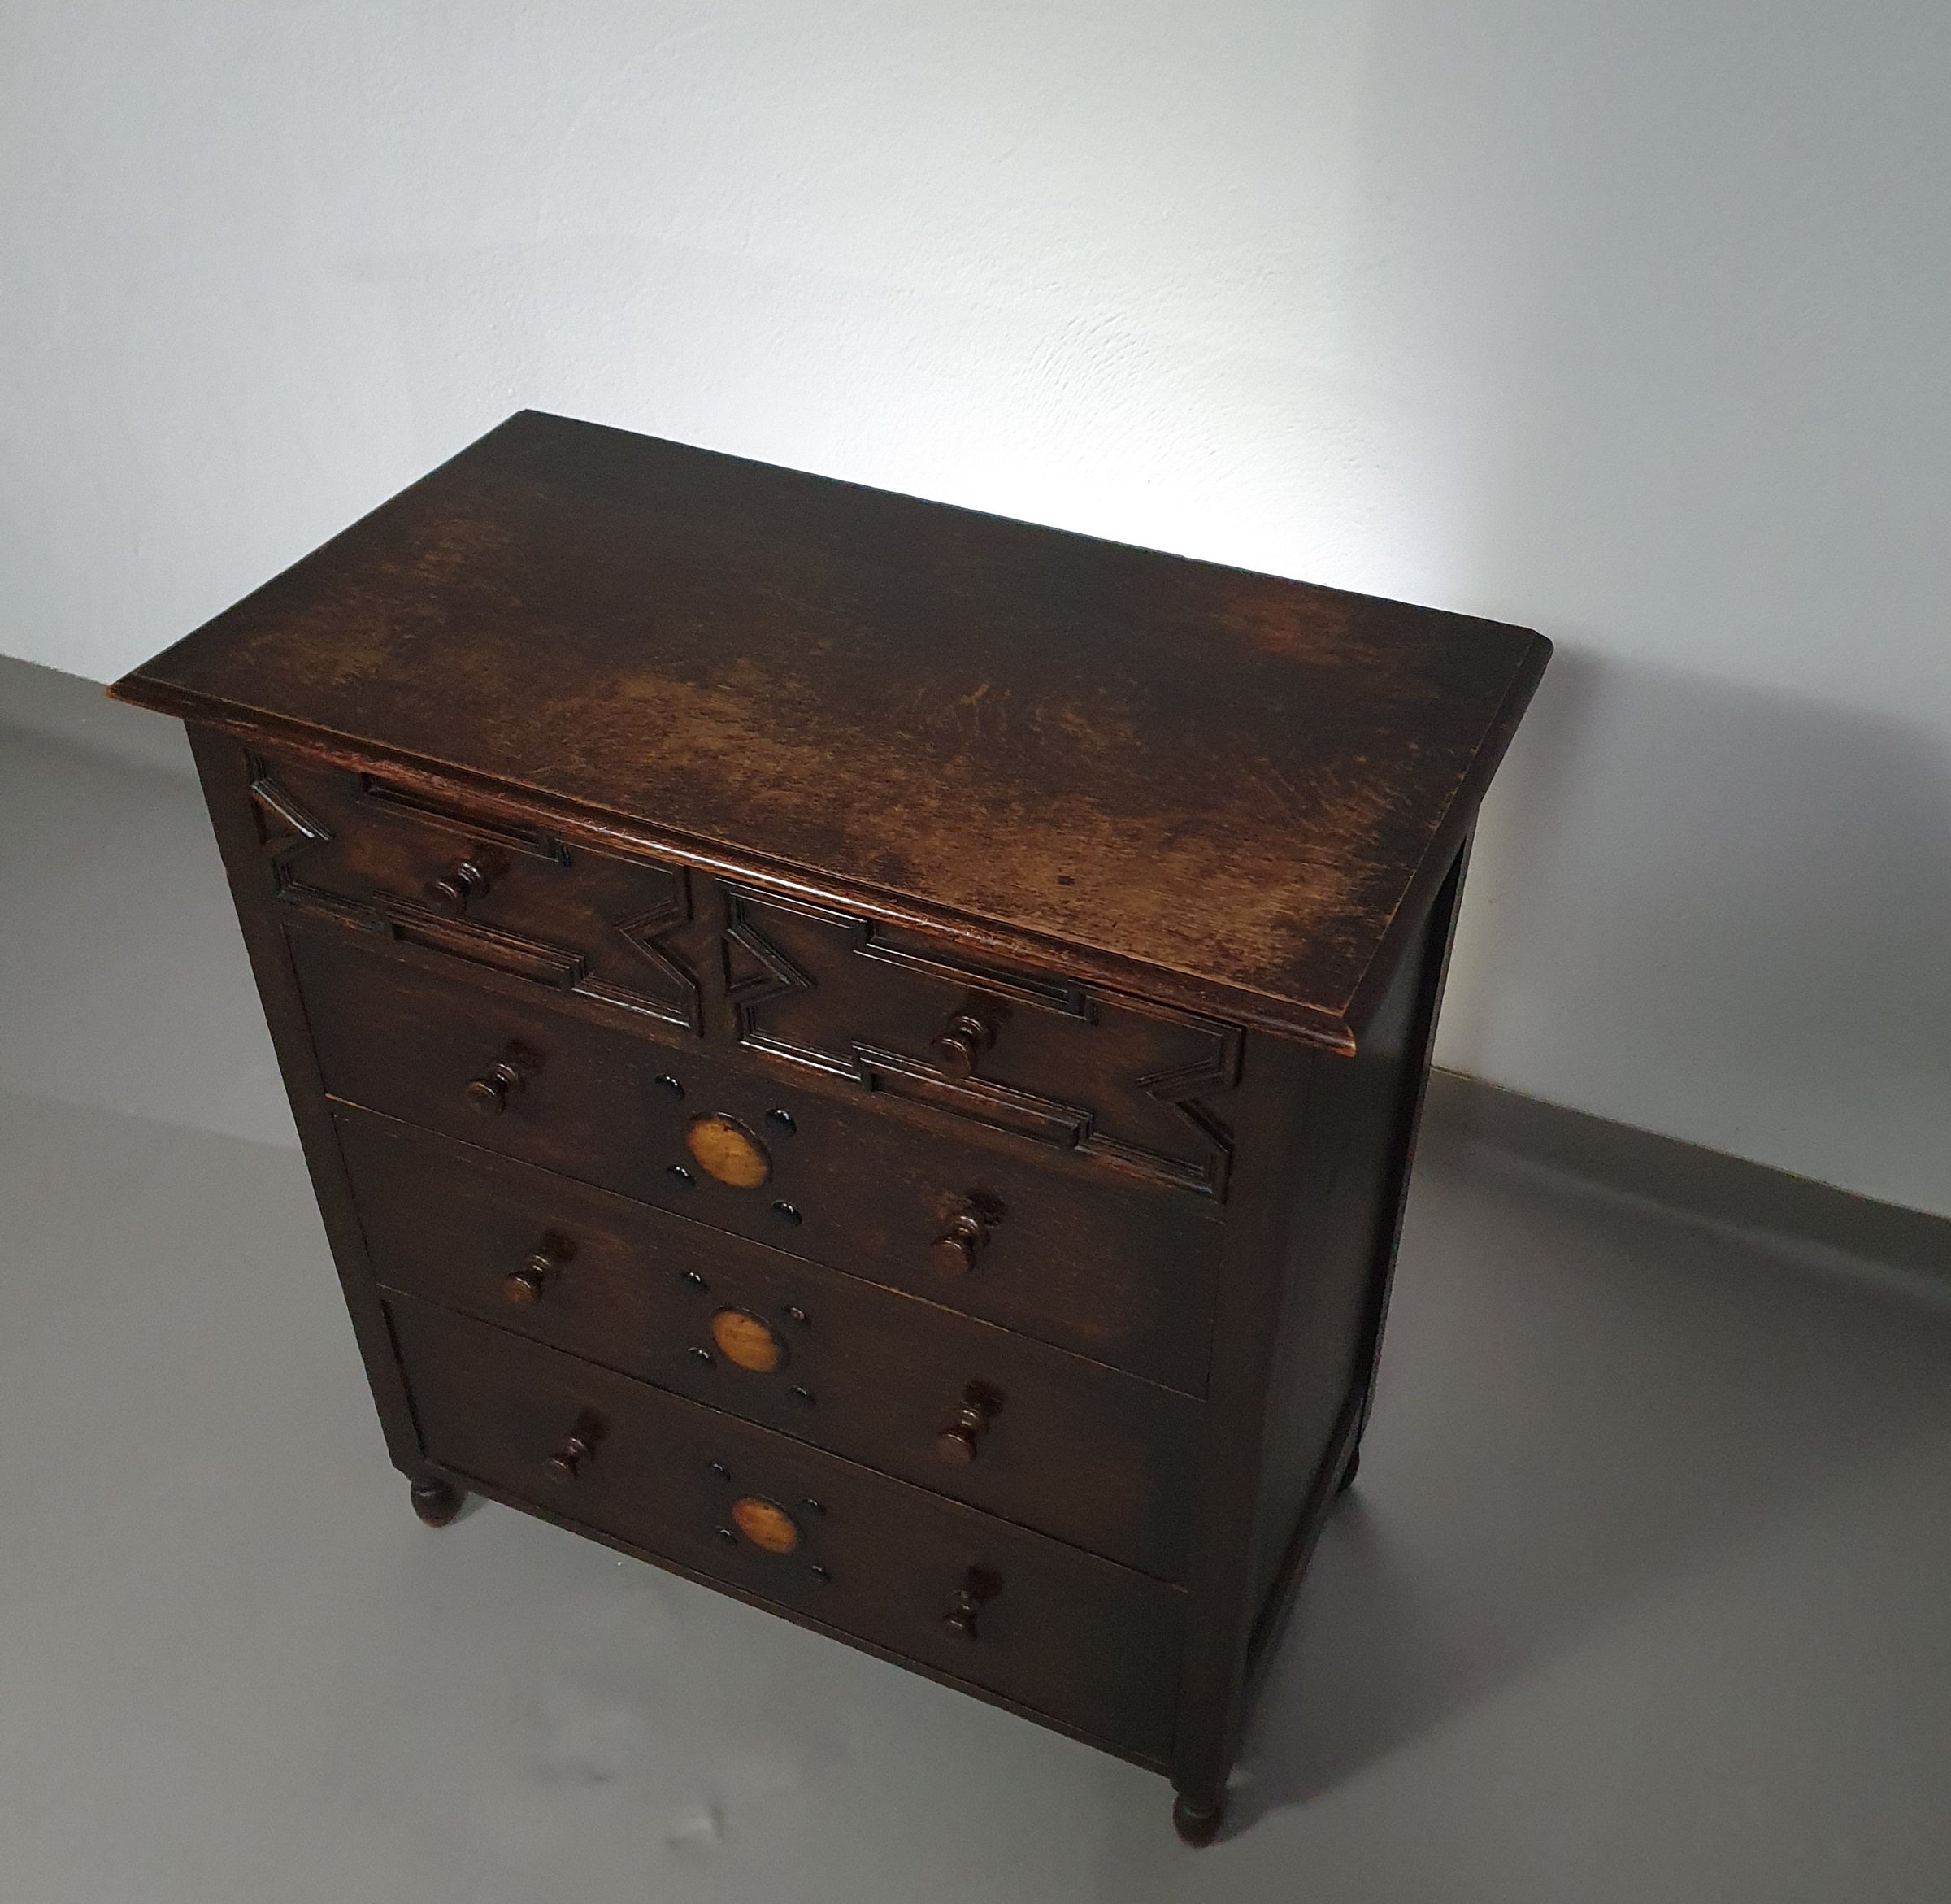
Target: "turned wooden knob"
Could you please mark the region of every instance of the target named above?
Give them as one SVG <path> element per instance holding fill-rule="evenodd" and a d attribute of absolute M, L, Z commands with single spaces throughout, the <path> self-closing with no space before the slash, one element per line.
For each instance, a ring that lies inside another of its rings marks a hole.
<path fill-rule="evenodd" d="M 510 1302 L 519 1304 L 529 1304 L 540 1300 L 558 1265 L 558 1257 L 544 1250 L 537 1250 L 519 1267 L 504 1278 L 504 1293 Z"/>
<path fill-rule="evenodd" d="M 978 1057 L 994 1043 L 994 1030 L 984 1019 L 972 1012 L 962 1011 L 951 1016 L 941 1033 L 932 1041 L 932 1048 L 941 1072 L 952 1077 L 966 1078 L 973 1073 Z"/>
<path fill-rule="evenodd" d="M 463 859 L 444 874 L 426 882 L 424 890 L 428 899 L 456 916 L 465 915 L 471 901 L 485 896 L 491 886 L 489 874 L 473 859 Z"/>
<path fill-rule="evenodd" d="M 591 1443 L 582 1434 L 571 1433 L 560 1441 L 545 1461 L 544 1466 L 551 1478 L 562 1482 L 568 1482 L 576 1479 L 582 1465 L 592 1458 L 593 1451 Z"/>
<path fill-rule="evenodd" d="M 975 1213 L 964 1211 L 954 1216 L 930 1246 L 936 1266 L 952 1273 L 964 1274 L 973 1269 L 978 1258 L 990 1240 L 988 1225 Z"/>
<path fill-rule="evenodd" d="M 983 1604 L 1001 1590 L 1002 1582 L 998 1576 L 982 1566 L 971 1566 L 943 1618 L 944 1626 L 972 1642 L 978 1638 L 978 1618 Z"/>
<path fill-rule="evenodd" d="M 978 1384 L 970 1384 L 964 1390 L 962 1402 L 954 1420 L 936 1437 L 935 1448 L 939 1457 L 952 1465 L 967 1465 L 976 1459 L 997 1405 L 997 1398 Z"/>
<path fill-rule="evenodd" d="M 523 1073 L 513 1064 L 503 1059 L 489 1067 L 486 1072 L 470 1080 L 466 1089 L 471 1102 L 484 1115 L 499 1115 L 506 1110 L 510 1099 L 519 1093 L 524 1081 Z"/>

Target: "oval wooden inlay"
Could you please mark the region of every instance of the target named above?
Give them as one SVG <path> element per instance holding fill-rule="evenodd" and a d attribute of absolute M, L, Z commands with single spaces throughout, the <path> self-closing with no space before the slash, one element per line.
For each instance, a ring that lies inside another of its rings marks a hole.
<path fill-rule="evenodd" d="M 771 1328 L 759 1318 L 744 1311 L 727 1308 L 716 1313 L 710 1320 L 710 1333 L 724 1358 L 742 1369 L 754 1372 L 771 1372 L 780 1367 L 787 1358 L 786 1345 Z"/>
<path fill-rule="evenodd" d="M 722 1113 L 702 1115 L 692 1119 L 687 1132 L 687 1145 L 700 1167 L 716 1180 L 735 1188 L 752 1189 L 764 1184 L 770 1174 L 770 1157 L 764 1145 L 754 1134 L 735 1119 Z"/>
<path fill-rule="evenodd" d="M 750 1542 L 767 1552 L 783 1554 L 793 1551 L 800 1543 L 800 1531 L 790 1516 L 774 1503 L 757 1497 L 744 1496 L 733 1502 L 730 1513 L 737 1528 Z"/>

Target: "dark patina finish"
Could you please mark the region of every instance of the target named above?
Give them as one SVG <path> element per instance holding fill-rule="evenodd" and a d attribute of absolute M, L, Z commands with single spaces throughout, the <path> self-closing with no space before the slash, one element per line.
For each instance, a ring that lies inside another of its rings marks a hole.
<path fill-rule="evenodd" d="M 1212 1837 L 1251 1696 L 1314 1539 L 1356 1463 L 1471 823 L 1549 650 L 1527 632 L 1102 542 L 524 412 L 133 676 L 114 692 L 185 719 L 389 1449 L 423 1520 L 445 1525 L 471 1491 L 528 1510 L 1169 1774 L 1182 1837 Z"/>
<path fill-rule="evenodd" d="M 548 415 L 524 411 L 128 678 L 122 693 L 193 720 L 234 722 L 615 817 L 689 854 L 761 863 L 849 894 L 1058 957 L 1065 966 L 1271 1027 L 1345 1043 L 1378 993 L 1406 902 L 1432 892 L 1542 667 L 1547 646 L 1529 632 L 1052 531 Z"/>

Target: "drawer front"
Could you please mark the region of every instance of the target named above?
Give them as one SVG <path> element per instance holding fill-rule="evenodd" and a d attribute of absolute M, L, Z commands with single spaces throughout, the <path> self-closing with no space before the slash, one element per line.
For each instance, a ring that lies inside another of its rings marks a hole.
<path fill-rule="evenodd" d="M 689 963 L 669 944 L 693 919 L 689 873 L 676 865 L 572 846 L 549 831 L 471 810 L 462 797 L 430 798 L 360 773 L 289 755 L 252 761 L 251 793 L 269 876 L 277 900 L 295 910 L 414 944 L 466 965 L 479 965 L 697 1031 L 702 1020 L 699 990 Z"/>
<path fill-rule="evenodd" d="M 1169 1750 L 1184 1595 L 1170 1588 L 753 1426 L 473 1320 L 399 1297 L 392 1302 L 393 1322 L 428 1458 L 592 1528 L 1015 1701 L 1126 1752 L 1156 1761 Z"/>
<path fill-rule="evenodd" d="M 363 1228 L 380 1282 L 509 1328 L 1169 1580 L 1184 1578 L 1193 1464 L 1203 1408 L 1182 1395 L 1032 1341 L 550 1173 L 357 1113 L 341 1112 L 338 1124 Z"/>
<path fill-rule="evenodd" d="M 749 1047 L 828 1070 L 1087 1157 L 1146 1180 L 1218 1198 L 1224 1198 L 1232 1147 L 1225 1105 L 1236 1078 L 1241 1044 L 1236 1027 L 1065 980 L 971 963 L 933 940 L 856 917 L 731 886 L 725 889 L 726 970 L 737 1036 Z"/>
<path fill-rule="evenodd" d="M 785 1087 L 764 1067 L 619 1035 L 547 1004 L 457 983 L 325 934 L 289 935 L 326 1088 L 336 1097 L 760 1241 L 1195 1394 L 1204 1393 L 1219 1231 L 1201 1201 L 1074 1165 L 1064 1170 L 933 1131 L 871 1107 Z"/>

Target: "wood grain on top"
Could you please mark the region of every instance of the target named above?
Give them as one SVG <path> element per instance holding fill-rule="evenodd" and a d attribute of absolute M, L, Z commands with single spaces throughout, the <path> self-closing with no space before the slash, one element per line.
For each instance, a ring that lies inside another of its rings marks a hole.
<path fill-rule="evenodd" d="M 441 773 L 623 826 L 713 863 L 737 861 L 883 914 L 979 929 L 991 946 L 1314 1039 L 1351 1043 L 1412 911 L 1441 876 L 1544 665 L 1549 644 L 1525 630 L 1097 541 L 534 412 L 521 413 L 115 686 L 119 698 L 241 732 L 310 745 L 345 759 Z"/>

